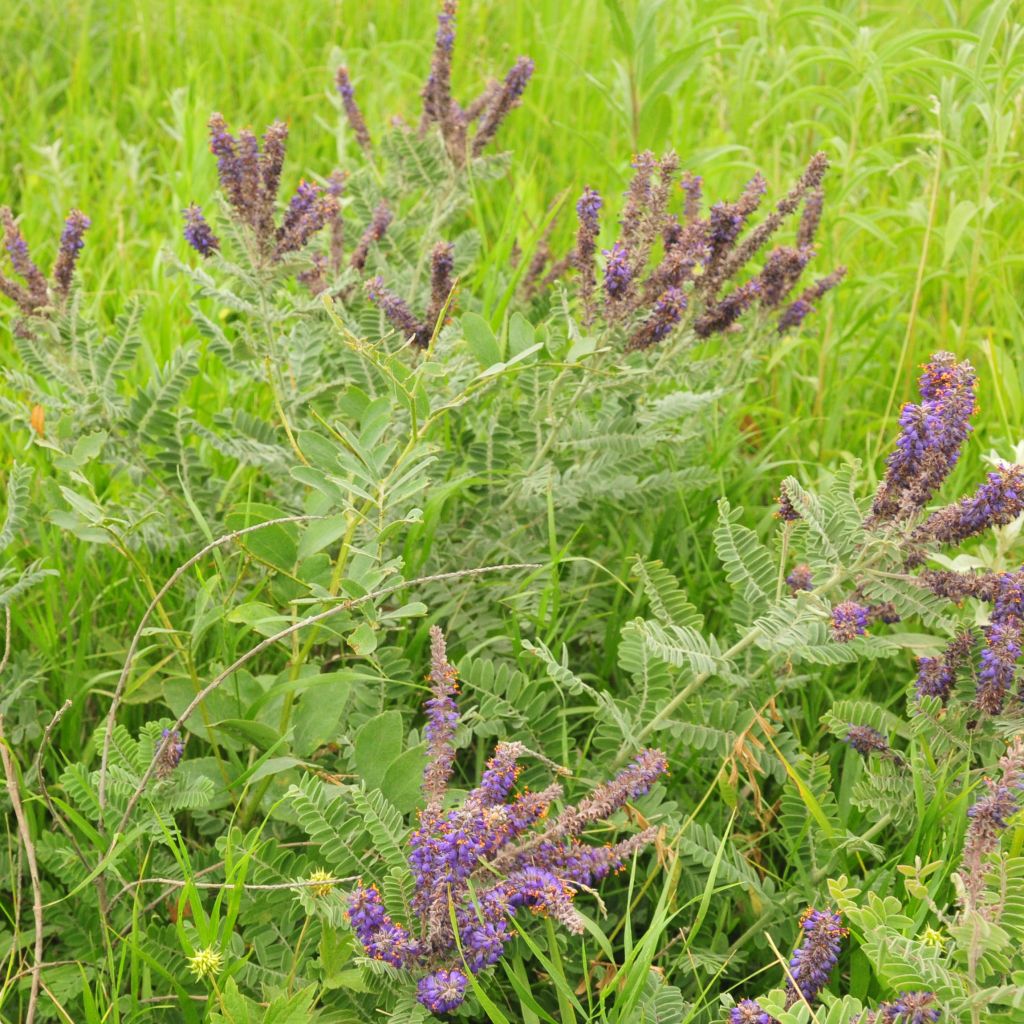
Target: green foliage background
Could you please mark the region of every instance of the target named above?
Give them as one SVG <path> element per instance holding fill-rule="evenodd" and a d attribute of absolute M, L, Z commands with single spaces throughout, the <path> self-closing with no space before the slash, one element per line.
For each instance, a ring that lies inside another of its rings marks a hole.
<path fill-rule="evenodd" d="M 674 1022 L 722 1020 L 725 999 L 768 990 L 783 977 L 768 934 L 786 955 L 803 904 L 830 899 L 854 927 L 840 997 L 818 1019 L 845 1023 L 900 988 L 934 987 L 965 1023 L 997 999 L 1008 1022 L 1024 1003 L 1022 897 L 983 939 L 951 930 L 935 950 L 933 908 L 950 903 L 968 796 L 1015 726 L 965 739 L 964 720 L 931 707 L 908 724 L 903 705 L 914 653 L 935 650 L 948 613 L 894 586 L 887 599 L 906 602 L 907 634 L 840 647 L 828 641 L 819 605 L 793 606 L 780 583 L 787 556 L 770 515 L 781 478 L 821 488 L 821 529 L 799 526 L 794 541 L 847 582 L 863 509 L 922 359 L 940 347 L 974 361 L 983 384 L 976 435 L 945 496 L 974 488 L 988 448 L 1009 457 L 1024 433 L 1020 348 L 1024 206 L 1021 147 L 1024 36 L 1016 3 L 477 2 L 461 9 L 454 86 L 461 96 L 526 52 L 538 71 L 496 146 L 515 155 L 506 177 L 472 184 L 464 219 L 488 253 L 461 282 L 476 311 L 500 333 L 512 243 L 536 235 L 554 199 L 570 196 L 553 234 L 556 252 L 571 244 L 571 202 L 584 185 L 621 193 L 635 150 L 674 148 L 715 197 L 733 195 L 758 167 L 779 195 L 818 148 L 831 157 L 819 265 L 846 264 L 850 275 L 802 331 L 748 352 L 751 384 L 700 428 L 697 487 L 676 476 L 660 491 L 585 495 L 576 505 L 483 498 L 457 474 L 507 463 L 529 483 L 534 468 L 530 423 L 486 416 L 539 407 L 555 387 L 543 370 L 512 373 L 493 409 L 468 406 L 460 433 L 441 415 L 409 451 L 410 491 L 380 500 L 380 534 L 398 523 L 419 489 L 444 480 L 477 516 L 451 521 L 440 497 L 401 549 L 406 569 L 427 572 L 538 557 L 544 568 L 525 577 L 436 582 L 368 605 L 235 677 L 192 730 L 181 785 L 146 803 L 118 872 L 282 885 L 322 867 L 339 876 L 390 867 L 387 896 L 401 902 L 402 818 L 414 805 L 426 632 L 417 615 L 451 624 L 469 707 L 463 770 L 480 767 L 495 736 L 518 737 L 594 782 L 671 707 L 673 780 L 642 807 L 674 830 L 673 860 L 648 860 L 605 888 L 610 912 L 589 947 L 540 928 L 492 985 L 489 1019 Z M 332 95 L 333 68 L 347 62 L 372 131 L 397 113 L 415 121 L 435 23 L 433 4 L 160 0 L 102 3 L 17 0 L 4 11 L 0 53 L 0 201 L 14 208 L 44 262 L 73 204 L 93 218 L 79 272 L 86 312 L 105 325 L 143 299 L 123 388 L 163 444 L 164 415 L 179 398 L 207 414 L 238 405 L 239 377 L 207 358 L 194 374 L 181 349 L 200 335 L 190 311 L 196 281 L 167 271 L 162 248 L 195 265 L 180 235 L 180 208 L 216 192 L 205 121 L 217 109 L 234 125 L 290 121 L 284 193 L 303 176 L 359 162 Z M 313 996 L 295 977 L 323 983 L 330 1020 L 369 1020 L 385 1002 L 397 1022 L 420 1020 L 420 1011 L 389 976 L 358 965 L 336 891 L 326 907 L 286 888 L 256 897 L 192 886 L 155 904 L 125 881 L 119 962 L 104 956 L 91 883 L 48 822 L 32 765 L 44 725 L 66 700 L 73 702 L 48 738 L 41 767 L 69 816 L 93 820 L 102 723 L 133 631 L 154 592 L 194 548 L 176 535 L 97 545 L 89 501 L 117 503 L 127 490 L 86 439 L 60 460 L 32 445 L 26 396 L 8 393 L 0 453 L 37 471 L 10 475 L 33 589 L 13 604 L 13 688 L 0 695 L 64 938 L 79 963 L 54 969 L 55 996 L 90 1020 L 202 1019 L 204 991 L 184 968 L 185 952 L 210 945 L 230 961 L 213 1020 L 306 1021 Z M 147 765 L 166 714 L 289 615 L 307 577 L 298 552 L 322 553 L 305 526 L 278 530 L 200 565 L 155 619 L 114 738 L 110 834 Z M 225 484 L 215 515 L 238 527 L 237 505 L 299 507 L 282 438 L 256 425 L 245 439 L 256 456 Z M 478 366 L 464 354 L 406 376 L 402 354 L 365 367 L 345 351 L 343 371 L 383 394 L 397 378 L 410 410 L 456 400 Z M 344 441 L 390 460 L 407 408 L 343 405 Z M 876 726 L 915 752 L 912 773 L 867 767 L 838 741 L 849 722 Z M 339 733 L 320 774 L 276 762 L 264 695 L 285 688 L 299 760 Z M 9 914 L 0 931 L 7 974 L 0 1014 L 13 1022 L 24 1006 L 28 920 Z M 664 440 L 600 418 L 600 394 L 587 392 L 573 442 L 636 443 L 640 460 Z M 623 403 L 715 383 L 674 364 Z M 378 588 L 391 570 L 360 553 L 344 565 L 349 595 Z M 986 568 L 1019 567 L 1022 547 L 1015 533 L 969 549 Z M 578 459 L 595 486 L 622 476 L 603 450 Z M 334 455 L 309 423 L 298 445 L 326 473 Z M 1004 875 L 1020 892 L 1022 829 L 1008 839 Z M 189 452 L 166 451 L 148 467 L 165 488 Z M 509 537 L 494 526 L 511 503 L 523 520 Z M 600 989 L 598 966 L 614 962 L 622 988 Z M 982 948 L 986 958 L 966 983 L 963 950 Z M 319 845 L 315 854 L 274 843 L 302 833 Z M 369 755 L 387 737 L 391 774 Z M 799 1007 L 776 1014 L 786 1024 L 810 1019 Z M 12 822 L 4 871 L 16 876 Z M 315 675 L 337 648 L 340 672 Z M 6 330 L 0 359 L 17 364 Z"/>
<path fill-rule="evenodd" d="M 821 263 L 843 262 L 851 269 L 843 298 L 793 352 L 777 353 L 760 405 L 751 410 L 784 458 L 832 458 L 869 433 L 875 446 L 890 433 L 897 403 L 909 396 L 916 364 L 937 347 L 950 347 L 995 370 L 990 422 L 1012 435 L 1024 411 L 1019 374 L 1008 360 L 1021 335 L 1022 186 L 1020 160 L 1022 52 L 1010 0 L 967 2 L 710 3 L 685 1 L 628 3 L 624 20 L 598 0 L 541 0 L 531 3 L 472 3 L 460 12 L 455 94 L 469 93 L 490 73 L 526 52 L 539 68 L 519 115 L 504 128 L 501 145 L 515 152 L 517 170 L 500 197 L 481 197 L 474 218 L 490 237 L 536 223 L 560 190 L 623 188 L 631 152 L 674 147 L 684 163 L 729 195 L 759 167 L 777 188 L 797 174 L 810 152 L 823 147 L 833 160 Z M 285 116 L 293 132 L 286 187 L 308 168 L 332 167 L 339 159 L 332 136 L 331 75 L 340 59 L 349 64 L 370 124 L 381 125 L 395 112 L 415 119 L 435 17 L 432 4 L 236 0 L 214 6 L 202 0 L 100 2 L 17 0 L 6 9 L 0 56 L 0 171 L 5 201 L 21 210 L 43 237 L 54 234 L 68 206 L 78 204 L 94 218 L 89 283 L 109 300 L 140 285 L 154 297 L 147 311 L 147 346 L 166 358 L 184 331 L 182 284 L 166 281 L 154 255 L 172 237 L 183 254 L 177 211 L 189 201 L 212 193 L 215 171 L 206 149 L 205 120 L 217 108 L 233 123 L 265 124 Z"/>

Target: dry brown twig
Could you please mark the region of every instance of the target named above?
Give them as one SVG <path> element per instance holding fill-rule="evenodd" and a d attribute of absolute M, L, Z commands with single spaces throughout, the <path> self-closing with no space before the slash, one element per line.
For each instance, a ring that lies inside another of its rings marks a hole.
<path fill-rule="evenodd" d="M 33 896 L 34 942 L 32 976 L 29 999 L 24 1024 L 34 1024 L 41 982 L 41 966 L 43 962 L 43 910 L 41 884 L 34 844 L 21 801 L 16 767 L 4 733 L 2 716 L 0 716 L 0 759 L 2 763 L 8 792 L 29 870 Z"/>

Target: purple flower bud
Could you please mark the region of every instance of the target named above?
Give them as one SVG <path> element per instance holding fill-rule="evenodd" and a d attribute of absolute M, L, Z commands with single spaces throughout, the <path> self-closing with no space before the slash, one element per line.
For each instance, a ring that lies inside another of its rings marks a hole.
<path fill-rule="evenodd" d="M 172 732 L 165 727 L 162 732 L 155 772 L 158 779 L 166 779 L 171 775 L 180 763 L 184 750 L 184 746 L 179 731 Z"/>
<path fill-rule="evenodd" d="M 891 757 L 893 753 L 886 738 L 879 732 L 871 727 L 850 725 L 843 740 L 859 753 L 866 756 L 873 752 L 878 753 L 886 757 Z"/>
<path fill-rule="evenodd" d="M 799 512 L 793 504 L 791 499 L 783 486 L 776 500 L 778 507 L 774 514 L 774 516 L 783 522 L 793 522 L 798 521 L 802 518 Z"/>
<path fill-rule="evenodd" d="M 435 813 L 439 810 L 451 775 L 455 757 L 454 738 L 459 715 L 454 697 L 458 689 L 458 677 L 456 669 L 448 661 L 445 637 L 437 625 L 430 627 L 432 697 L 424 704 L 428 721 L 425 731 L 428 747 L 428 761 L 424 772 L 422 788 L 428 809 Z"/>
<path fill-rule="evenodd" d="M 699 218 L 703 195 L 703 177 L 685 171 L 680 182 L 680 186 L 685 195 L 684 219 L 689 223 Z"/>
<path fill-rule="evenodd" d="M 448 242 L 442 241 L 435 244 L 431 253 L 431 296 L 425 319 L 427 327 L 433 332 L 452 294 L 454 263 L 454 246 Z"/>
<path fill-rule="evenodd" d="M 772 1019 L 768 1013 L 762 1009 L 759 1003 L 754 1000 L 746 999 L 741 1002 L 731 1009 L 729 1017 L 729 1024 L 771 1024 Z"/>
<path fill-rule="evenodd" d="M 205 218 L 202 209 L 196 204 L 191 204 L 183 212 L 185 226 L 183 234 L 189 245 L 205 259 L 220 249 L 220 241 L 213 232 Z"/>
<path fill-rule="evenodd" d="M 22 289 L 13 282 L 3 290 L 17 301 L 23 313 L 31 314 L 49 304 L 48 287 L 44 276 L 31 257 L 28 245 L 14 218 L 12 211 L 7 207 L 0 207 L 0 222 L 3 226 L 4 243 L 14 270 L 26 283 L 27 288 Z"/>
<path fill-rule="evenodd" d="M 704 313 L 694 323 L 694 332 L 698 337 L 703 338 L 728 330 L 739 318 L 761 295 L 761 283 L 755 278 L 736 288 L 730 293 L 716 302 L 709 304 Z"/>
<path fill-rule="evenodd" d="M 821 278 L 803 292 L 800 297 L 784 310 L 778 318 L 778 333 L 782 334 L 799 326 L 806 317 L 815 310 L 815 303 L 842 281 L 847 272 L 845 266 L 839 266 L 829 274 Z"/>
<path fill-rule="evenodd" d="M 282 222 L 275 235 L 276 245 L 273 253 L 275 260 L 288 253 L 301 250 L 309 241 L 338 211 L 338 200 L 332 195 L 323 193 L 319 186 L 314 183 L 303 181 L 299 185 L 287 208 Z"/>
<path fill-rule="evenodd" d="M 363 233 L 357 246 L 350 259 L 350 266 L 356 270 L 362 270 L 365 266 L 371 246 L 377 243 L 383 238 L 392 219 L 392 215 L 386 201 L 381 201 L 375 209 L 370 223 Z"/>
<path fill-rule="evenodd" d="M 845 643 L 865 634 L 867 630 L 868 620 L 868 609 L 855 601 L 847 600 L 835 606 L 832 612 L 832 636 L 835 641 Z"/>
<path fill-rule="evenodd" d="M 383 278 L 378 275 L 366 283 L 367 294 L 371 301 L 380 308 L 385 317 L 401 334 L 406 340 L 410 340 L 419 348 L 427 348 L 431 337 L 432 329 L 418 319 L 403 299 L 394 292 L 385 287 Z"/>
<path fill-rule="evenodd" d="M 985 862 L 989 854 L 998 849 L 1002 833 L 1007 829 L 1010 819 L 1020 810 L 1024 788 L 1024 738 L 1018 736 L 1013 740 L 1000 761 L 1001 779 L 985 779 L 985 794 L 975 802 L 968 811 L 970 822 L 966 834 L 960 876 L 964 886 L 964 904 L 967 909 L 974 907 L 985 883 L 986 867 Z"/>
<path fill-rule="evenodd" d="M 786 246 L 778 246 L 769 253 L 759 279 L 761 288 L 759 301 L 762 307 L 769 309 L 775 309 L 791 291 L 814 253 L 812 248 L 798 249 Z"/>
<path fill-rule="evenodd" d="M 786 582 L 790 590 L 793 595 L 801 591 L 809 591 L 813 589 L 813 580 L 811 570 L 809 566 L 805 564 L 800 564 L 794 567 L 786 578 Z"/>
<path fill-rule="evenodd" d="M 604 203 L 599 193 L 587 186 L 576 204 L 578 227 L 576 244 L 572 257 L 572 261 L 579 275 L 579 286 L 581 303 L 583 308 L 583 322 L 588 325 L 593 322 L 595 311 L 594 295 L 596 287 L 595 259 L 597 238 L 600 228 L 599 213 Z"/>

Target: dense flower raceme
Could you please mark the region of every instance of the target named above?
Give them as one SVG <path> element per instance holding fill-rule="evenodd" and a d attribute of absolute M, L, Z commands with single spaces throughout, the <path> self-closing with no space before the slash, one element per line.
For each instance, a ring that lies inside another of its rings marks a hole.
<path fill-rule="evenodd" d="M 925 506 L 952 471 L 970 434 L 978 378 L 970 364 L 940 351 L 924 366 L 919 381 L 921 402 L 905 404 L 900 416 L 900 432 L 865 523 L 869 537 L 877 532 L 896 543 L 907 573 L 920 568 L 927 558 L 929 546 L 958 543 L 991 528 L 1006 525 L 1024 512 L 1024 466 L 1000 465 L 974 494 L 924 515 Z M 970 597 L 993 606 L 982 632 L 982 647 L 977 667 L 974 706 L 988 715 L 1001 715 L 1012 694 L 1024 643 L 1024 569 L 1003 573 L 923 569 L 908 578 L 938 596 L 959 603 Z M 915 687 L 918 697 L 949 701 L 960 669 L 971 665 L 977 635 L 974 629 L 962 629 L 954 635 L 941 655 L 920 657 Z M 858 587 L 853 597 L 835 605 L 831 613 L 832 638 L 845 643 L 865 633 L 872 622 L 897 622 L 896 609 L 888 602 L 869 604 Z M 776 515 L 787 523 L 800 521 L 800 514 L 784 488 Z M 798 565 L 786 579 L 794 595 L 810 584 L 809 569 Z"/>
<path fill-rule="evenodd" d="M 434 48 L 429 74 L 421 93 L 423 106 L 418 129 L 420 137 L 425 136 L 432 126 L 437 126 L 449 158 L 456 167 L 463 167 L 471 158 L 479 156 L 494 139 L 510 112 L 518 106 L 534 70 L 534 64 L 527 56 L 519 57 L 503 80 L 491 80 L 481 94 L 464 106 L 452 98 L 451 76 L 456 36 L 457 0 L 443 0 L 438 14 Z M 343 66 L 337 69 L 335 81 L 347 123 L 361 148 L 369 155 L 374 151 L 363 113 L 357 102 L 348 68 Z"/>
<path fill-rule="evenodd" d="M 827 984 L 841 952 L 842 940 L 849 934 L 838 913 L 828 910 L 818 910 L 812 907 L 806 910 L 800 918 L 801 940 L 790 960 L 786 983 L 786 1009 L 801 1001 L 813 1004 Z M 729 1024 L 773 1024 L 773 1019 L 756 1000 L 745 999 L 730 1011 Z"/>
<path fill-rule="evenodd" d="M 868 608 L 852 600 L 847 600 L 836 605 L 832 612 L 832 634 L 834 639 L 839 642 L 848 642 L 858 636 L 863 636 L 867 631 L 869 616 Z"/>
<path fill-rule="evenodd" d="M 970 819 L 965 840 L 960 875 L 963 885 L 962 903 L 966 909 L 975 908 L 985 880 L 985 862 L 989 854 L 998 849 L 1000 837 L 1007 828 L 1010 820 L 1021 808 L 1024 798 L 1024 737 L 1018 737 L 1012 741 L 999 763 L 1000 779 L 985 779 L 984 794 L 967 811 Z"/>
<path fill-rule="evenodd" d="M 64 306 L 70 293 L 77 261 L 84 246 L 84 237 L 91 224 L 90 219 L 79 210 L 71 210 L 65 221 L 49 280 L 32 258 L 27 242 L 11 210 L 5 206 L 0 208 L 0 228 L 2 228 L 4 248 L 15 275 L 21 279 L 22 284 L 0 272 L 0 292 L 12 300 L 23 317 L 39 316 L 49 309 L 58 309 Z M 25 329 L 23 323 L 19 329 Z"/>
<path fill-rule="evenodd" d="M 514 934 L 510 919 L 521 909 L 549 916 L 576 933 L 583 931 L 583 921 L 573 903 L 577 890 L 598 881 L 653 839 L 657 831 L 652 826 L 625 840 L 605 846 L 591 846 L 579 839 L 586 826 L 609 817 L 632 799 L 645 793 L 668 768 L 662 752 L 644 749 L 624 771 L 573 806 L 567 807 L 542 829 L 535 828 L 562 794 L 562 786 L 554 783 L 543 790 L 514 792 L 525 748 L 517 742 L 499 742 L 479 782 L 458 805 L 445 810 L 446 787 L 453 771 L 457 681 L 440 629 L 431 630 L 431 698 L 426 702 L 428 759 L 423 778 L 424 807 L 410 841 L 409 861 L 415 884 L 411 909 L 419 924 L 412 930 L 392 920 L 375 886 L 359 884 L 350 898 L 348 918 L 367 955 L 398 967 L 426 971 L 418 984 L 419 1002 L 435 1013 L 447 1013 L 464 1000 L 468 972 L 474 974 L 496 963 Z"/>
<path fill-rule="evenodd" d="M 877 1010 L 868 1012 L 859 1019 L 858 1024 L 934 1024 L 941 1020 L 942 1014 L 937 1004 L 937 996 L 932 992 L 902 992 L 897 1000 L 880 1004 Z"/>
<path fill-rule="evenodd" d="M 814 156 L 796 184 L 755 227 L 748 227 L 768 188 L 762 175 L 755 175 L 735 202 L 717 202 L 702 217 L 703 179 L 679 170 L 677 157 L 670 152 L 659 160 L 650 152 L 642 152 L 633 159 L 634 175 L 627 190 L 615 240 L 599 251 L 602 267 L 598 273 L 598 239 L 603 198 L 591 188 L 586 188 L 575 206 L 578 223 L 576 243 L 565 262 L 577 273 L 582 322 L 590 324 L 600 317 L 606 324 L 625 330 L 630 348 L 646 348 L 667 339 L 690 312 L 692 329 L 699 338 L 729 330 L 750 308 L 779 311 L 778 324 L 782 331 L 798 325 L 822 295 L 840 281 L 845 271 L 841 268 L 819 280 L 791 304 L 782 308 L 814 254 L 813 240 L 821 215 L 823 196 L 820 185 L 828 166 L 824 153 Z M 736 279 L 784 223 L 803 206 L 796 246 L 776 246 L 764 256 L 759 273 L 741 284 Z"/>
<path fill-rule="evenodd" d="M 288 130 L 285 122 L 277 121 L 268 126 L 260 140 L 249 128 L 232 135 L 221 113 L 214 113 L 209 120 L 210 150 L 216 156 L 220 187 L 235 219 L 252 241 L 257 259 L 262 262 L 277 263 L 288 254 L 302 250 L 316 233 L 340 216 L 339 200 L 332 190 L 307 181 L 300 182 L 278 225 L 275 214 L 286 149 Z M 220 243 L 199 207 L 193 203 L 184 210 L 185 239 L 204 259 L 220 248 Z"/>
<path fill-rule="evenodd" d="M 975 410 L 976 373 L 968 361 L 958 362 L 950 352 L 938 352 L 924 368 L 918 384 L 922 399 L 920 404 L 906 403 L 900 414 L 900 431 L 894 450 L 888 459 L 886 474 L 874 498 L 870 523 L 875 525 L 894 520 L 904 520 L 918 513 L 930 499 L 957 462 L 963 445 L 971 430 L 970 418 Z"/>
<path fill-rule="evenodd" d="M 421 350 L 427 348 L 442 315 L 448 307 L 453 285 L 454 255 L 453 246 L 446 242 L 438 242 L 431 252 L 431 295 L 429 304 L 422 319 L 416 316 L 405 301 L 385 286 L 383 278 L 379 275 L 367 283 L 367 295 L 380 309 L 390 323 L 406 338 Z"/>

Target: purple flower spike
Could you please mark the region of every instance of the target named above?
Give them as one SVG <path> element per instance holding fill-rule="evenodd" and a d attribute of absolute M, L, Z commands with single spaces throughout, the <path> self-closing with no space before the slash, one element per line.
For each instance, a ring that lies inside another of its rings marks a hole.
<path fill-rule="evenodd" d="M 921 657 L 918 661 L 918 674 L 916 682 L 916 691 L 919 696 L 937 696 L 945 703 L 948 699 L 956 680 L 956 670 L 970 659 L 976 638 L 973 630 L 964 630 L 951 640 L 941 657 Z"/>
<path fill-rule="evenodd" d="M 367 294 L 371 301 L 380 308 L 385 317 L 401 334 L 406 340 L 410 340 L 419 348 L 428 348 L 433 328 L 418 319 L 403 299 L 385 286 L 383 278 L 378 275 L 367 282 L 366 287 Z"/>
<path fill-rule="evenodd" d="M 183 234 L 190 246 L 203 258 L 207 258 L 220 249 L 220 242 L 218 238 L 213 232 L 205 218 L 202 209 L 196 204 L 192 204 L 183 211 L 185 226 Z"/>
<path fill-rule="evenodd" d="M 963 904 L 967 910 L 974 907 L 984 887 L 987 870 L 985 862 L 989 855 L 998 849 L 1001 836 L 1008 826 L 1010 819 L 1020 810 L 1024 791 L 1024 738 L 1016 737 L 1000 760 L 1001 779 L 985 779 L 985 795 L 978 799 L 967 812 L 970 822 L 966 834 L 960 876 L 964 886 Z"/>
<path fill-rule="evenodd" d="M 454 286 L 453 276 L 454 268 L 454 246 L 448 242 L 443 241 L 436 243 L 431 253 L 431 296 L 425 319 L 427 327 L 434 331 L 450 297 Z"/>
<path fill-rule="evenodd" d="M 429 811 L 439 811 L 452 771 L 455 756 L 454 739 L 458 718 L 458 712 L 454 697 L 458 690 L 458 677 L 456 669 L 448 661 L 446 643 L 443 633 L 439 627 L 433 625 L 430 629 L 431 653 L 431 670 L 430 675 L 432 695 L 425 705 L 428 720 L 425 731 L 428 747 L 428 762 L 424 772 L 422 788 Z"/>
<path fill-rule="evenodd" d="M 922 403 L 904 405 L 900 415 L 900 432 L 894 451 L 888 456 L 886 475 L 875 496 L 869 521 L 871 525 L 915 515 L 929 500 L 956 464 L 962 447 L 971 431 L 970 418 L 975 409 L 975 372 L 969 362 L 958 362 L 952 354 L 940 351 L 923 369 L 919 382 Z"/>
<path fill-rule="evenodd" d="M 14 218 L 12 211 L 7 207 L 0 207 L 0 222 L 3 226 L 4 244 L 14 270 L 25 282 L 27 288 L 22 288 L 13 282 L 3 290 L 18 302 L 21 311 L 30 314 L 49 304 L 48 286 L 44 276 L 31 257 L 28 244 Z"/>
<path fill-rule="evenodd" d="M 874 1020 L 878 1024 L 929 1024 L 935 1024 L 941 1019 L 941 1010 L 935 1005 L 937 998 L 933 992 L 914 992 L 912 993 L 901 993 L 898 1000 L 880 1005 Z"/>
<path fill-rule="evenodd" d="M 787 981 L 787 992 L 786 1007 L 790 1007 L 802 999 L 811 1004 L 827 984 L 839 957 L 843 938 L 849 934 L 839 915 L 828 910 L 820 911 L 810 907 L 800 919 L 805 938 L 794 953 L 790 963 L 790 972 L 792 979 Z"/>
<path fill-rule="evenodd" d="M 867 608 L 852 600 L 847 600 L 835 606 L 832 612 L 832 636 L 835 641 L 842 643 L 849 642 L 858 636 L 863 636 L 867 630 L 869 612 Z"/>
<path fill-rule="evenodd" d="M 341 65 L 336 72 L 336 87 L 342 100 L 343 107 L 347 122 L 361 149 L 368 154 L 372 154 L 372 141 L 362 111 L 355 99 L 354 90 L 347 67 Z"/>
<path fill-rule="evenodd" d="M 506 76 L 505 81 L 495 95 L 489 107 L 483 114 L 472 145 L 472 152 L 475 157 L 492 141 L 501 125 L 512 109 L 519 105 L 521 98 L 534 71 L 534 62 L 526 56 L 519 58 Z"/>
<path fill-rule="evenodd" d="M 630 340 L 628 345 L 629 349 L 640 349 L 649 347 L 667 338 L 680 322 L 687 307 L 687 297 L 680 288 L 670 286 L 659 298 L 647 320 L 639 327 Z"/>
<path fill-rule="evenodd" d="M 434 1014 L 446 1014 L 457 1008 L 464 1001 L 468 978 L 458 969 L 446 970 L 442 969 L 420 979 L 417 988 L 417 997 L 420 1003 Z"/>
<path fill-rule="evenodd" d="M 783 334 L 798 327 L 808 315 L 816 310 L 815 304 L 829 291 L 836 287 L 845 278 L 847 271 L 845 266 L 838 266 L 832 272 L 818 280 L 801 294 L 799 298 L 789 305 L 779 317 L 777 327 L 778 333 Z"/>
<path fill-rule="evenodd" d="M 58 255 L 53 268 L 52 276 L 57 293 L 64 298 L 69 294 L 76 264 L 80 253 L 84 246 L 84 235 L 91 225 L 90 219 L 79 210 L 72 210 L 66 219 L 61 235 Z"/>
<path fill-rule="evenodd" d="M 588 824 L 609 815 L 648 790 L 667 769 L 664 754 L 644 749 L 618 777 L 598 787 L 546 828 L 535 828 L 563 793 L 560 784 L 513 795 L 521 757 L 529 753 L 520 742 L 499 742 L 478 786 L 470 789 L 459 804 L 444 810 L 444 799 L 452 770 L 457 711 L 454 700 L 456 672 L 448 660 L 442 633 L 431 630 L 431 697 L 427 704 L 428 761 L 422 781 L 427 803 L 409 840 L 409 862 L 415 886 L 410 906 L 418 920 L 417 937 L 387 916 L 376 889 L 360 884 L 350 898 L 349 915 L 353 929 L 369 955 L 395 965 L 425 970 L 418 987 L 420 1002 L 435 1013 L 448 1013 L 463 1001 L 468 980 L 465 969 L 475 974 L 498 962 L 514 935 L 510 920 L 521 910 L 545 915 L 580 933 L 585 925 L 573 902 L 577 892 L 616 870 L 658 834 L 653 826 L 619 842 L 593 847 L 577 837 Z"/>
<path fill-rule="evenodd" d="M 575 250 L 572 255 L 572 262 L 579 274 L 581 303 L 583 308 L 583 320 L 586 325 L 592 323 L 596 312 L 594 298 L 596 283 L 595 258 L 598 234 L 600 229 L 599 213 L 603 205 L 603 200 L 599 193 L 593 189 L 586 187 L 576 205 L 578 228 Z"/>
<path fill-rule="evenodd" d="M 699 218 L 703 197 L 703 177 L 685 171 L 680 182 L 680 186 L 685 195 L 684 218 L 689 223 Z"/>
<path fill-rule="evenodd" d="M 915 532 L 915 539 L 922 542 L 932 541 L 947 544 L 956 544 L 989 528 L 1008 524 L 1024 511 L 1024 466 L 1001 466 L 988 475 L 987 482 L 973 495 L 933 513 Z"/>
<path fill-rule="evenodd" d="M 296 252 L 304 248 L 314 234 L 321 230 L 339 210 L 337 197 L 323 191 L 314 183 L 303 181 L 299 185 L 287 208 L 280 227 L 276 231 L 275 260 L 290 252 Z"/>
<path fill-rule="evenodd" d="M 360 883 L 350 896 L 347 915 L 352 927 L 367 953 L 371 958 L 383 961 L 397 967 L 408 966 L 417 952 L 417 945 L 406 930 L 394 922 L 385 911 L 376 886 L 365 887 Z"/>
<path fill-rule="evenodd" d="M 778 246 L 769 253 L 759 277 L 760 285 L 760 305 L 767 309 L 775 309 L 783 301 L 792 290 L 814 253 L 810 247 L 800 249 L 787 246 Z"/>
<path fill-rule="evenodd" d="M 1006 697 L 1014 681 L 1017 664 L 1021 656 L 1022 634 L 1024 630 L 1024 580 L 1021 573 L 1004 573 L 999 576 L 994 597 L 994 606 L 989 625 L 984 629 L 985 645 L 981 654 L 975 703 L 982 711 L 995 716 L 1002 712 Z"/>
<path fill-rule="evenodd" d="M 365 266 L 371 247 L 383 238 L 392 220 L 392 215 L 386 201 L 381 201 L 375 209 L 371 221 L 363 233 L 357 246 L 350 258 L 350 266 L 356 270 L 362 270 Z"/>
<path fill-rule="evenodd" d="M 704 313 L 694 323 L 694 333 L 701 338 L 707 338 L 714 334 L 723 332 L 732 327 L 742 314 L 758 300 L 761 294 L 761 282 L 756 278 L 737 287 L 733 291 L 716 302 L 709 304 Z"/>

